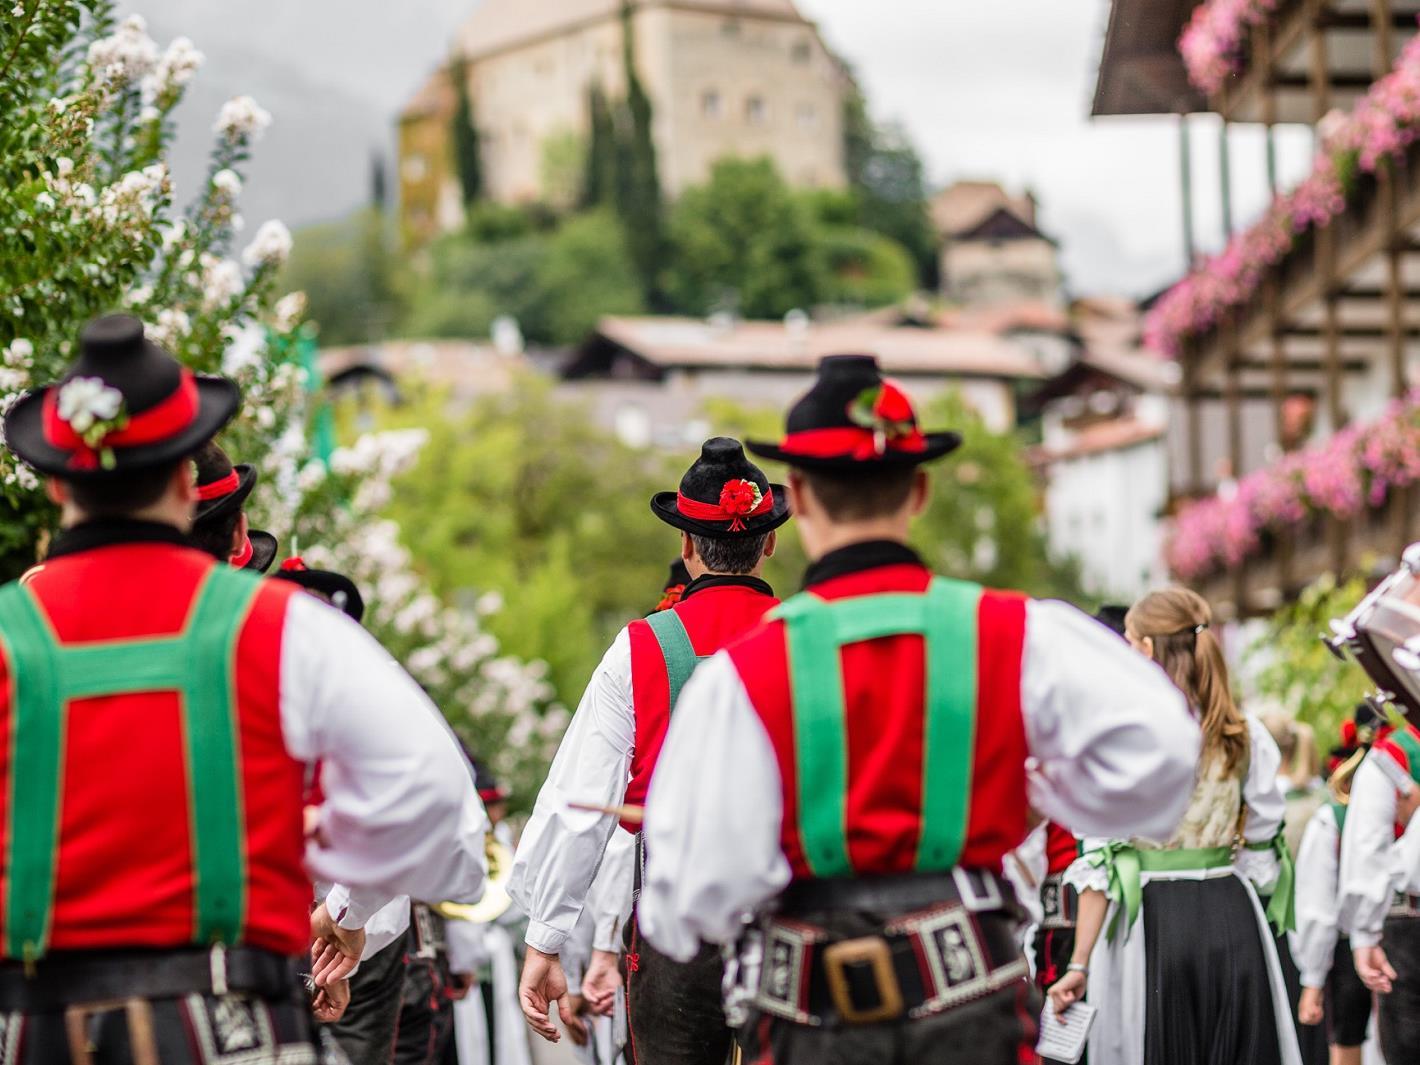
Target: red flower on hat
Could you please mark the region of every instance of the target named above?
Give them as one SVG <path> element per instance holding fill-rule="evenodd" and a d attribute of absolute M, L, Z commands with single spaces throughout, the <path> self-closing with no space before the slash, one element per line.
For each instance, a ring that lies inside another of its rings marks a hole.
<path fill-rule="evenodd" d="M 283 561 L 280 568 L 284 572 L 299 572 L 306 571 L 308 568 L 300 556 L 294 556 Z"/>
<path fill-rule="evenodd" d="M 863 390 L 850 404 L 847 412 L 851 421 L 857 426 L 873 431 L 872 452 L 881 456 L 891 444 L 910 441 L 920 436 L 916 423 L 916 417 L 910 399 L 895 382 L 884 378 L 878 386 Z M 864 459 L 868 455 L 858 455 Z"/>
<path fill-rule="evenodd" d="M 758 485 L 753 482 L 741 479 L 736 479 L 724 483 L 718 504 L 726 514 L 736 518 L 744 517 L 752 513 L 762 500 L 762 493 Z"/>

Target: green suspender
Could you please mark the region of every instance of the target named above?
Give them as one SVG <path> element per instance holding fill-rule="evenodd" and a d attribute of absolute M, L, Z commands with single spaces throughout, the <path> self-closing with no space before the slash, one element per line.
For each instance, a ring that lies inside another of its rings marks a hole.
<path fill-rule="evenodd" d="M 222 566 L 214 568 L 201 587 L 183 631 L 175 636 L 61 646 L 30 591 L 13 583 L 0 588 L 0 635 L 12 680 L 9 815 L 3 956 L 31 961 L 45 953 L 50 932 L 62 787 L 65 723 L 71 699 L 172 690 L 181 695 L 189 793 L 189 818 L 194 857 L 194 942 L 238 942 L 245 917 L 245 839 L 235 705 L 235 645 L 259 585 L 251 576 Z"/>
<path fill-rule="evenodd" d="M 683 623 L 673 609 L 667 609 L 648 616 L 646 620 L 659 646 L 666 666 L 669 694 L 669 709 L 674 711 L 683 687 L 702 659 L 696 656 L 694 649 Z"/>
<path fill-rule="evenodd" d="M 965 841 L 970 795 L 977 692 L 977 612 L 982 590 L 976 585 L 936 577 L 925 595 L 887 593 L 828 602 L 806 593 L 786 601 L 771 616 L 785 621 L 794 717 L 799 828 L 809 866 L 816 877 L 850 876 L 853 872 L 847 845 L 848 758 L 840 649 L 845 645 L 895 635 L 921 633 L 926 646 L 922 827 L 915 865 L 919 871 L 943 871 L 956 865 Z"/>
<path fill-rule="evenodd" d="M 1420 784 L 1420 742 L 1408 728 L 1402 727 L 1394 730 L 1388 738 L 1406 754 L 1408 765 L 1408 772 L 1413 780 Z"/>
<path fill-rule="evenodd" d="M 1348 807 L 1346 805 L 1331 799 L 1328 804 L 1331 808 L 1337 828 L 1339 834 L 1344 831 L 1345 820 Z"/>

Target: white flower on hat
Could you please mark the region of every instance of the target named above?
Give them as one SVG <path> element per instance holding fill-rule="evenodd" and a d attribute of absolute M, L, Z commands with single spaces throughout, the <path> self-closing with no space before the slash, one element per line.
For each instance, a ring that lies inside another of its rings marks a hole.
<path fill-rule="evenodd" d="M 106 425 L 120 418 L 125 398 L 119 390 L 108 385 L 100 378 L 75 377 L 61 387 L 58 394 L 58 414 L 61 420 L 66 421 L 77 435 L 88 440 L 88 436 L 95 428 L 110 428 Z"/>

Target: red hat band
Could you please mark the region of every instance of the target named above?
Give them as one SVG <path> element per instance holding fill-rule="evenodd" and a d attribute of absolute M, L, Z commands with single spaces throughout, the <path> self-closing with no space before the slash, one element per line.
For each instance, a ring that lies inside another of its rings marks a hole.
<path fill-rule="evenodd" d="M 726 482 L 722 488 L 719 503 L 710 504 L 690 498 L 681 493 L 677 492 L 677 510 L 684 516 L 693 520 L 712 522 L 730 522 L 729 530 L 735 532 L 744 531 L 747 527 L 744 519 L 765 515 L 773 510 L 774 502 L 772 489 L 762 492 L 753 481 L 737 479 Z"/>
<path fill-rule="evenodd" d="M 223 498 L 237 491 L 240 486 L 240 478 L 235 468 L 223 477 L 204 485 L 197 485 L 197 494 L 200 501 L 206 502 Z"/>
<path fill-rule="evenodd" d="M 781 447 L 786 452 L 813 458 L 847 457 L 860 461 L 871 461 L 891 451 L 913 454 L 927 451 L 927 439 L 918 427 L 915 412 L 908 396 L 894 381 L 884 378 L 878 386 L 864 390 L 848 405 L 847 414 L 854 425 L 797 431 L 786 434 Z"/>
<path fill-rule="evenodd" d="M 195 375 L 184 367 L 177 389 L 168 397 L 146 411 L 120 418 L 120 423 L 92 444 L 59 415 L 59 395 L 64 386 L 51 388 L 45 393 L 43 404 L 43 434 L 47 443 L 59 450 L 72 452 L 69 467 L 76 470 L 98 469 L 102 454 L 115 447 L 134 447 L 158 443 L 182 432 L 196 420 L 199 409 L 199 396 Z"/>

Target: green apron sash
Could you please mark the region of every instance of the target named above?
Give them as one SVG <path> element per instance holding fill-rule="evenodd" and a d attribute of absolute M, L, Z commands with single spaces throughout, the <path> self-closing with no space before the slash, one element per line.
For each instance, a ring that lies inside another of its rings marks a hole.
<path fill-rule="evenodd" d="M 1118 905 L 1116 915 L 1106 934 L 1111 943 L 1116 937 L 1123 917 L 1126 936 L 1136 922 L 1142 901 L 1142 872 L 1179 872 L 1225 868 L 1234 864 L 1231 847 L 1165 850 L 1141 850 L 1130 842 L 1112 841 L 1104 846 L 1087 852 L 1084 857 L 1089 864 L 1105 870 L 1108 877 L 1107 895 Z"/>

